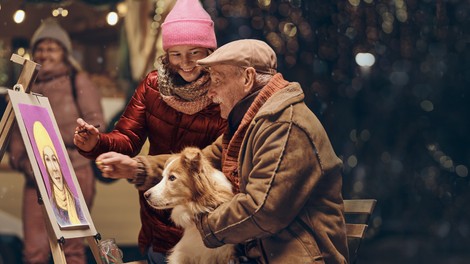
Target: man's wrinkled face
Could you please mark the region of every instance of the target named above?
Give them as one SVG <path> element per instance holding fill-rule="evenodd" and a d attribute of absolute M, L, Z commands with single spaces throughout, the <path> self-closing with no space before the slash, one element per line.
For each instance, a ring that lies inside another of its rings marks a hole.
<path fill-rule="evenodd" d="M 233 108 L 240 100 L 244 98 L 247 94 L 244 90 L 245 79 L 243 75 L 243 69 L 235 66 L 229 65 L 217 65 L 209 67 L 208 69 L 210 73 L 211 83 L 208 93 L 208 95 L 212 100 L 213 102 L 220 105 L 221 113 L 221 117 L 226 119 Z"/>

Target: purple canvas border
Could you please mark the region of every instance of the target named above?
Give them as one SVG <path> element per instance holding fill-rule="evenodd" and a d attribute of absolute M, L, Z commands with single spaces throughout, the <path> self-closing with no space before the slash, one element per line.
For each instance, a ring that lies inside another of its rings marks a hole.
<path fill-rule="evenodd" d="M 60 142 L 59 138 L 55 130 L 47 109 L 43 107 L 34 105 L 22 104 L 18 104 L 19 109 L 27 132 L 37 162 L 44 180 L 44 184 L 47 190 L 49 199 L 51 197 L 51 193 L 47 171 L 44 165 L 40 156 L 39 151 L 36 144 L 33 133 L 33 125 L 37 120 L 44 126 L 48 133 L 56 150 L 62 171 L 64 178 L 68 185 L 72 193 L 76 197 L 78 197 L 77 193 L 76 188 L 71 178 L 71 173 L 68 167 L 63 164 L 67 164 L 65 156 L 62 148 Z"/>

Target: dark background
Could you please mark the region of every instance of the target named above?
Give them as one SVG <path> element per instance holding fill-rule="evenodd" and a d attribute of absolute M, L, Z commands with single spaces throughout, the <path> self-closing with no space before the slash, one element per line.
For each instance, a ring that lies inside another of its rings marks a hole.
<path fill-rule="evenodd" d="M 337 153 L 344 160 L 344 176 L 343 193 L 345 198 L 373 198 L 378 200 L 368 231 L 368 237 L 360 249 L 359 263 L 470 263 L 470 208 L 467 204 L 470 200 L 468 168 L 470 164 L 469 108 L 470 60 L 470 1 L 349 1 L 293 0 L 289 1 L 272 1 L 269 9 L 263 9 L 258 1 L 205 1 L 206 6 L 214 7 L 219 44 L 240 38 L 258 38 L 268 41 L 278 53 L 279 70 L 287 80 L 301 82 L 309 106 L 323 122 Z M 357 52 L 368 52 L 374 54 L 376 60 L 369 73 L 362 71 L 354 59 Z M 298 30 L 296 36 L 289 35 L 293 26 Z"/>

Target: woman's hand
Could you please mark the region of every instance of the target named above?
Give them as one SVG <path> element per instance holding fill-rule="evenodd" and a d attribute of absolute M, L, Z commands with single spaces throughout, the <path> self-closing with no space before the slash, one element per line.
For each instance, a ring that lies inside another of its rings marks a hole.
<path fill-rule="evenodd" d="M 96 126 L 91 125 L 86 122 L 83 119 L 79 118 L 77 120 L 77 126 L 75 129 L 75 135 L 74 133 L 73 141 L 76 146 L 83 151 L 88 152 L 92 150 L 95 147 L 99 140 L 99 133 L 100 133 Z"/>
<path fill-rule="evenodd" d="M 96 162 L 104 177 L 109 178 L 118 179 L 123 178 L 128 179 L 132 179 L 136 177 L 138 166 L 138 162 L 130 157 L 116 152 L 107 152 L 97 157 Z"/>

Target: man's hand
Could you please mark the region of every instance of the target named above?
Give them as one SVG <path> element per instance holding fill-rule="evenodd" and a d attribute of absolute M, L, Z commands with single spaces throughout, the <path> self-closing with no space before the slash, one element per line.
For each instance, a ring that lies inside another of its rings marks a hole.
<path fill-rule="evenodd" d="M 79 117 L 77 120 L 77 127 L 75 128 L 75 132 L 74 136 L 73 141 L 76 146 L 83 151 L 88 152 L 92 150 L 95 147 L 99 140 L 99 130 L 94 126 L 89 124 Z"/>
<path fill-rule="evenodd" d="M 128 179 L 132 179 L 137 175 L 138 162 L 130 157 L 129 156 L 114 152 L 108 152 L 101 155 L 97 157 L 96 162 L 104 177 L 109 178 L 118 179 L 123 178 Z"/>

